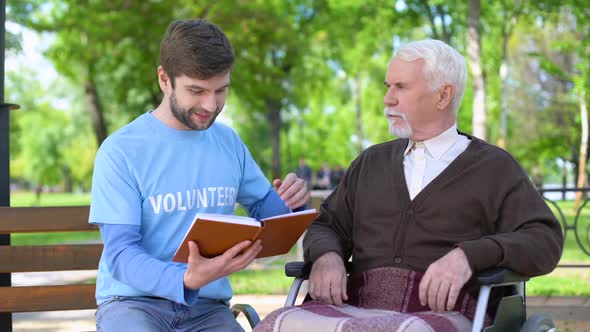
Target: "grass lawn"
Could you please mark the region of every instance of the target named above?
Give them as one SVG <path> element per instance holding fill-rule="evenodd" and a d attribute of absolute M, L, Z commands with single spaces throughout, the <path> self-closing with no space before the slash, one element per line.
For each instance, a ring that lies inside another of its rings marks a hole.
<path fill-rule="evenodd" d="M 293 279 L 285 276 L 283 269 L 258 270 L 249 269 L 241 271 L 228 276 L 235 294 L 287 294 L 288 291 Z"/>
<path fill-rule="evenodd" d="M 20 192 L 16 193 L 11 193 L 10 202 L 13 207 L 42 206 L 73 206 L 90 205 L 90 193 L 85 193 L 74 194 L 70 193 L 41 193 L 40 203 L 36 201 L 35 193 L 30 192 Z"/>
<path fill-rule="evenodd" d="M 531 279 L 526 285 L 526 289 L 527 295 L 560 296 L 583 296 L 590 297 L 590 279 L 586 278 L 580 278 L 560 276 L 552 274 Z"/>
<path fill-rule="evenodd" d="M 293 279 L 285 277 L 283 267 L 286 262 L 295 260 L 295 253 L 293 249 L 290 254 L 278 258 L 257 260 L 246 270 L 235 273 L 229 277 L 236 294 L 286 294 Z M 559 269 L 550 275 L 534 278 L 527 284 L 527 294 L 532 295 L 567 295 L 590 296 L 590 268 L 580 268 L 576 269 Z M 101 239 L 98 232 L 74 232 L 70 233 L 45 233 L 17 234 L 12 236 L 11 240 L 14 245 L 30 245 L 53 244 L 71 242 L 78 242 Z M 41 197 L 40 206 L 88 205 L 90 201 L 90 194 L 78 194 L 44 193 Z M 566 238 L 565 247 L 560 264 L 573 263 L 590 264 L 590 257 L 578 245 L 572 230 L 568 230 Z M 11 193 L 11 206 L 35 206 L 35 198 L 33 193 Z M 573 209 L 573 202 L 558 202 L 569 223 L 573 224 L 575 213 Z M 580 219 L 580 234 L 590 226 L 590 206 L 585 206 Z M 588 233 L 584 233 L 585 238 L 581 239 L 587 248 L 589 247 Z M 238 209 L 237 214 L 245 215 L 244 209 Z"/>

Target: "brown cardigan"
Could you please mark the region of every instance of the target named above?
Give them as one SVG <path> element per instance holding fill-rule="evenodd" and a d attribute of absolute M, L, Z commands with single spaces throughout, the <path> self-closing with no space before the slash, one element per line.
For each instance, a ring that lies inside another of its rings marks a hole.
<path fill-rule="evenodd" d="M 466 135 L 472 140 L 467 149 L 417 195 L 414 200 L 410 201 L 404 174 L 403 155 L 408 139 L 399 139 L 370 147 L 352 162 L 345 176 L 335 190 L 322 205 L 320 215 L 307 232 L 303 243 L 307 261 L 314 261 L 328 251 L 336 251 L 346 262 L 352 254 L 353 270 L 359 272 L 382 266 L 401 267 L 423 272 L 432 263 L 457 246 L 463 249 L 474 272 L 493 267 L 506 267 L 525 275 L 534 276 L 548 273 L 554 269 L 561 255 L 563 239 L 560 225 L 525 173 L 509 153 L 476 138 Z"/>

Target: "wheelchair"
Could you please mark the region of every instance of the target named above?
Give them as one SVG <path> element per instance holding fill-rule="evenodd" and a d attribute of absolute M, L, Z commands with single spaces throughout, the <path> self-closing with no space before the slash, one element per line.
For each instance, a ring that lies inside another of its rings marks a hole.
<path fill-rule="evenodd" d="M 480 288 L 471 332 L 508 332 L 512 331 L 529 332 L 553 332 L 557 331 L 551 318 L 544 314 L 535 314 L 527 318 L 526 311 L 526 299 L 525 284 L 530 278 L 516 274 L 511 270 L 500 268 L 496 268 L 480 272 L 476 277 Z M 285 265 L 285 275 L 294 278 L 285 302 L 285 306 L 294 306 L 300 289 L 304 281 L 308 279 L 312 266 L 303 262 L 292 262 Z M 506 288 L 508 296 L 503 296 L 498 305 L 495 316 L 491 325 L 483 328 L 485 316 L 492 288 L 501 288 Z M 242 312 L 253 329 L 260 321 L 259 316 L 251 306 L 246 304 L 236 304 L 231 308 L 236 318 Z M 347 270 L 351 269 L 348 264 Z"/>
<path fill-rule="evenodd" d="M 548 332 L 557 331 L 551 318 L 543 314 L 535 314 L 527 318 L 526 309 L 525 283 L 529 278 L 517 274 L 507 269 L 495 268 L 480 273 L 476 277 L 480 288 L 471 332 L 483 331 L 488 332 L 508 332 L 512 331 L 531 332 Z M 286 276 L 295 278 L 288 293 L 284 306 L 293 306 L 303 282 L 308 279 L 312 266 L 303 262 L 292 262 L 285 265 L 285 272 Z M 484 328 L 484 321 L 492 288 L 506 288 L 505 293 L 510 295 L 502 297 L 497 307 L 495 316 L 491 325 Z M 253 309 L 247 305 L 236 305 L 232 307 L 235 317 L 243 312 L 253 328 L 261 321 Z M 347 266 L 348 271 L 351 266 Z"/>

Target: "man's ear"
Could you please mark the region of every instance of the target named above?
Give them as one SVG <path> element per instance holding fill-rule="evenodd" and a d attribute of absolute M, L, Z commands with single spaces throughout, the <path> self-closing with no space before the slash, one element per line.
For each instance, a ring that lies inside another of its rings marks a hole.
<path fill-rule="evenodd" d="M 157 69 L 158 79 L 159 85 L 164 94 L 167 95 L 171 94 L 172 90 L 171 80 L 170 80 L 168 75 L 162 66 L 160 64 Z"/>
<path fill-rule="evenodd" d="M 439 94 L 437 104 L 437 108 L 441 110 L 444 110 L 449 108 L 454 96 L 455 92 L 455 87 L 453 84 L 447 83 L 442 86 L 439 90 Z"/>

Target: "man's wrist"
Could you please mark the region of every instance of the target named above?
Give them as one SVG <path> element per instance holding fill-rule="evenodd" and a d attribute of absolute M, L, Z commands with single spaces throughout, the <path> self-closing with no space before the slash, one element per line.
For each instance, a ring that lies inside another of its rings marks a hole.
<path fill-rule="evenodd" d="M 192 274 L 187 270 L 184 272 L 183 279 L 183 283 L 184 287 L 190 290 L 197 290 L 202 287 L 200 280 L 193 278 Z"/>
<path fill-rule="evenodd" d="M 334 251 L 328 251 L 320 256 L 317 260 L 318 261 L 322 260 L 323 261 L 331 259 L 338 259 L 343 262 L 342 258 L 338 252 Z"/>

